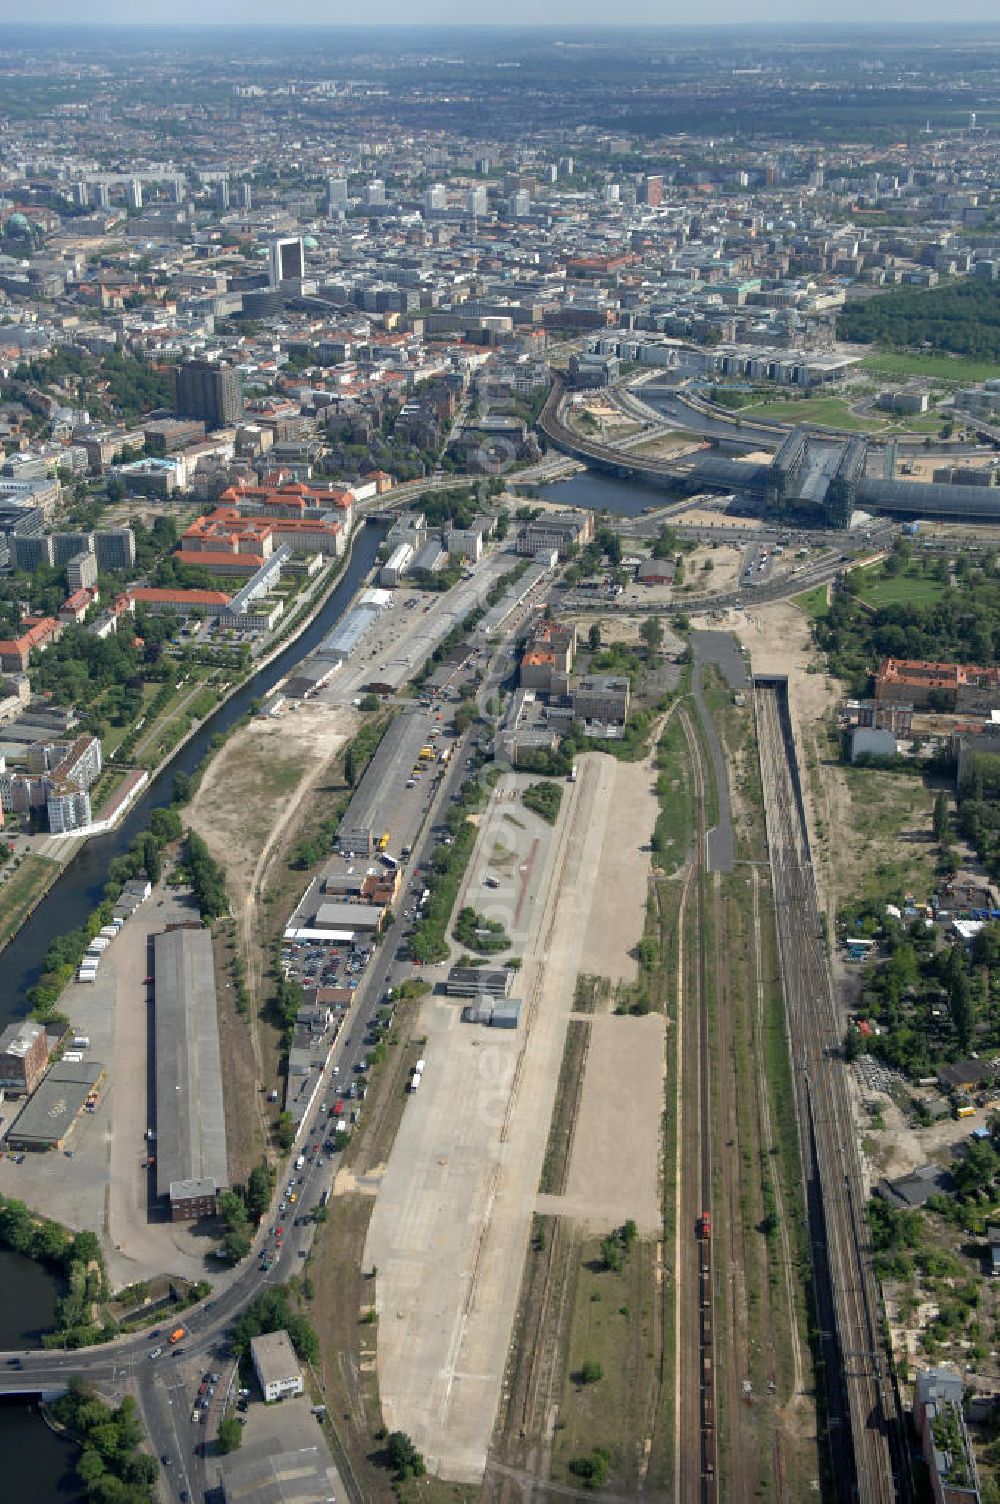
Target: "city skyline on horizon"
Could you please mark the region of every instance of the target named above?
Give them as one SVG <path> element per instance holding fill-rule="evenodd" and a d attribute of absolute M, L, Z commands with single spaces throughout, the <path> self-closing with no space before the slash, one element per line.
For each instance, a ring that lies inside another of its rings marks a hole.
<path fill-rule="evenodd" d="M 465 31 L 557 28 L 611 33 L 634 28 L 694 32 L 783 28 L 838 31 L 851 27 L 880 32 L 929 28 L 952 32 L 956 26 L 1000 25 L 995 6 L 988 0 L 966 0 L 960 11 L 944 20 L 929 0 L 891 0 L 878 20 L 872 20 L 870 9 L 859 0 L 848 1 L 835 18 L 816 0 L 804 7 L 798 0 L 772 0 L 757 11 L 730 1 L 715 14 L 692 23 L 681 4 L 672 8 L 675 14 L 666 15 L 657 0 L 632 0 L 612 23 L 602 19 L 603 12 L 583 16 L 572 0 L 558 0 L 542 13 L 527 0 L 513 0 L 500 20 L 487 6 L 471 7 L 462 0 L 432 0 L 418 19 L 402 0 L 376 0 L 363 21 L 330 14 L 323 0 L 301 0 L 295 16 L 284 15 L 276 24 L 272 7 L 263 0 L 178 0 L 168 21 L 155 14 L 138 16 L 127 0 L 94 0 L 83 17 L 69 0 L 37 0 L 31 21 L 14 23 L 14 29 L 28 31 L 49 26 L 70 26 L 81 29 L 120 26 L 143 30 L 204 29 L 220 26 L 297 31 L 309 29 L 362 31 L 398 26 L 407 31 L 442 28 Z"/>

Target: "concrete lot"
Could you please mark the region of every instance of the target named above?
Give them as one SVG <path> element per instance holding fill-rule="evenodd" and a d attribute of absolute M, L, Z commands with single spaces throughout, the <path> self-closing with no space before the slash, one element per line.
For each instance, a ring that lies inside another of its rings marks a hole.
<path fill-rule="evenodd" d="M 247 1411 L 242 1444 L 239 1450 L 229 1458 L 213 1457 L 207 1464 L 206 1469 L 210 1483 L 218 1487 L 227 1466 L 240 1464 L 244 1460 L 264 1459 L 285 1452 L 291 1452 L 310 1447 L 319 1447 L 323 1465 L 330 1469 L 333 1486 L 331 1497 L 341 1500 L 348 1496 L 335 1469 L 321 1424 L 312 1413 L 308 1395 L 290 1398 L 277 1403 L 263 1404 L 255 1380 L 253 1384 L 254 1397 Z"/>
<path fill-rule="evenodd" d="M 515 986 L 525 1003 L 521 1029 L 508 1033 L 460 1023 L 459 1001 L 431 996 L 422 1007 L 421 1026 L 427 1033 L 425 1084 L 409 1103 L 378 1193 L 365 1251 L 365 1267 L 377 1265 L 378 1377 L 386 1425 L 408 1431 L 436 1474 L 475 1484 L 483 1473 L 499 1397 L 586 925 L 590 916 L 614 775 L 612 759 L 590 755 L 581 759 L 579 782 L 569 786 L 556 828 L 543 840 L 544 827 L 509 796 L 518 779 L 503 779 L 482 825 L 466 888 L 481 909 L 514 927 L 524 961 Z M 520 832 L 508 894 L 482 888 L 481 879 L 495 846 Z"/>
<path fill-rule="evenodd" d="M 70 983 L 60 1002 L 75 1031 L 91 1039 L 84 1059 L 102 1061 L 108 1074 L 104 1094 L 95 1114 L 82 1113 L 66 1144 L 73 1157 L 58 1151 L 28 1155 L 20 1166 L 5 1156 L 0 1162 L 0 1193 L 20 1197 L 33 1209 L 76 1229 L 89 1229 L 101 1235 L 113 1289 L 162 1272 L 197 1279 L 206 1275 L 205 1256 L 215 1242 L 195 1233 L 189 1224 L 173 1224 L 148 1210 L 148 1171 L 141 1169 L 148 1147 L 143 1137 L 148 1123 L 148 1028 L 151 1021 L 146 986 L 150 937 L 170 922 L 197 917 L 187 898 L 159 888 L 125 925 L 121 933 L 104 954 L 95 984 Z"/>
<path fill-rule="evenodd" d="M 659 810 L 654 788 L 656 774 L 647 761 L 628 763 L 611 761 L 608 776 L 612 779 L 610 831 L 601 846 L 597 878 L 598 903 L 584 938 L 580 970 L 616 981 L 633 981 L 639 969 L 635 952 L 643 932 L 651 855 L 649 846 Z"/>
<path fill-rule="evenodd" d="M 656 1236 L 663 1230 L 658 1171 L 662 1116 L 664 1105 L 665 1021 L 662 1015 L 652 1014 L 642 1017 L 592 1016 L 590 1042 L 565 1194 L 539 1196 L 537 1211 L 577 1218 L 594 1231 L 606 1232 L 632 1218 L 643 1235 Z M 613 1097 L 613 1120 L 608 1102 Z"/>

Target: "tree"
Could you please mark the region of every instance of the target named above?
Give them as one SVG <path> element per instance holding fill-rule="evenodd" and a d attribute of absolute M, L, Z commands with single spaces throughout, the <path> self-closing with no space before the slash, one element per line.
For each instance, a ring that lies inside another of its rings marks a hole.
<path fill-rule="evenodd" d="M 77 1463 L 76 1471 L 81 1481 L 88 1492 L 94 1487 L 105 1472 L 105 1465 L 99 1453 L 91 1447 L 86 1447 L 82 1453 Z"/>
<path fill-rule="evenodd" d="M 650 654 L 660 649 L 663 639 L 663 630 L 659 617 L 652 615 L 645 618 L 640 629 L 640 636 Z"/>
<path fill-rule="evenodd" d="M 388 1436 L 385 1449 L 388 1465 L 393 1468 L 399 1481 L 410 1477 L 422 1477 L 426 1471 L 424 1460 L 417 1450 L 408 1434 L 401 1431 L 395 1431 Z"/>
<path fill-rule="evenodd" d="M 962 969 L 954 972 L 949 985 L 949 1004 L 959 1046 L 964 1051 L 968 1049 L 971 1041 L 974 1023 L 974 1010 L 971 990 L 967 973 Z"/>
<path fill-rule="evenodd" d="M 161 845 L 178 838 L 182 833 L 182 822 L 178 811 L 172 807 L 154 809 L 150 819 L 150 828 L 153 835 Z"/>
<path fill-rule="evenodd" d="M 581 1480 L 587 1490 L 596 1490 L 602 1487 L 608 1476 L 610 1457 L 604 1448 L 595 1448 L 591 1454 L 572 1457 L 568 1465 L 570 1473 Z"/>
<path fill-rule="evenodd" d="M 933 812 L 933 832 L 935 841 L 942 846 L 947 844 L 949 832 L 949 809 L 947 796 L 945 792 L 941 790 L 936 797 Z"/>
<path fill-rule="evenodd" d="M 596 652 L 600 649 L 602 640 L 601 633 L 601 622 L 595 621 L 590 627 L 588 637 L 589 646 L 591 650 Z"/>
<path fill-rule="evenodd" d="M 220 1453 L 226 1455 L 235 1451 L 240 1447 L 242 1440 L 242 1428 L 237 1417 L 228 1411 L 220 1423 L 218 1431 L 218 1445 Z"/>
<path fill-rule="evenodd" d="M 257 1219 L 267 1211 L 270 1201 L 272 1186 L 272 1178 L 268 1167 L 264 1162 L 251 1169 L 248 1177 L 246 1197 L 247 1210 L 250 1216 Z"/>
<path fill-rule="evenodd" d="M 348 744 L 345 750 L 343 765 L 345 781 L 350 787 L 354 787 L 357 777 L 357 771 L 356 756 L 353 744 Z"/>
<path fill-rule="evenodd" d="M 581 1384 L 588 1385 L 598 1382 L 604 1377 L 604 1371 L 602 1365 L 592 1358 L 588 1358 L 584 1362 L 579 1372 L 579 1380 Z"/>
<path fill-rule="evenodd" d="M 150 882 L 155 884 L 159 880 L 161 873 L 161 861 L 159 847 L 155 836 L 150 832 L 144 836 L 142 846 L 142 859 L 146 875 Z"/>

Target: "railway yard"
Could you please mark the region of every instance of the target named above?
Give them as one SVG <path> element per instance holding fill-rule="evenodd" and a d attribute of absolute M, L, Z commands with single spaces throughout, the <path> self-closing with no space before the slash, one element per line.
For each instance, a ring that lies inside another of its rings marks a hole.
<path fill-rule="evenodd" d="M 822 1347 L 822 1386 L 834 1484 L 840 1497 L 887 1501 L 906 1496 L 906 1465 L 901 1414 L 883 1343 L 878 1291 L 872 1269 L 860 1160 L 844 1068 L 840 1058 L 842 1032 L 836 1015 L 800 791 L 783 684 L 763 681 L 756 688 L 761 760 L 792 1061 L 798 1112 L 800 1147 L 807 1194 L 814 1295 Z"/>

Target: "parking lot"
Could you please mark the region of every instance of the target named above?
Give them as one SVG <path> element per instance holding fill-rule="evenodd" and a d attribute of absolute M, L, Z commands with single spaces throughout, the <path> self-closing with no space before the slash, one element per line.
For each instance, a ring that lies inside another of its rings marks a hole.
<path fill-rule="evenodd" d="M 75 1033 L 90 1039 L 83 1058 L 103 1063 L 108 1078 L 94 1113 L 82 1112 L 62 1152 L 32 1153 L 19 1165 L 6 1155 L 0 1161 L 0 1193 L 21 1198 L 33 1209 L 77 1229 L 90 1229 L 103 1238 L 111 1286 L 117 1287 L 165 1271 L 197 1280 L 206 1273 L 206 1255 L 215 1242 L 195 1233 L 195 1224 L 172 1223 L 150 1204 L 153 1186 L 145 1132 L 149 1124 L 151 994 L 147 986 L 150 937 L 170 923 L 189 922 L 198 916 L 185 892 L 159 887 L 129 920 L 103 957 L 95 983 L 70 983 L 60 1000 Z"/>

